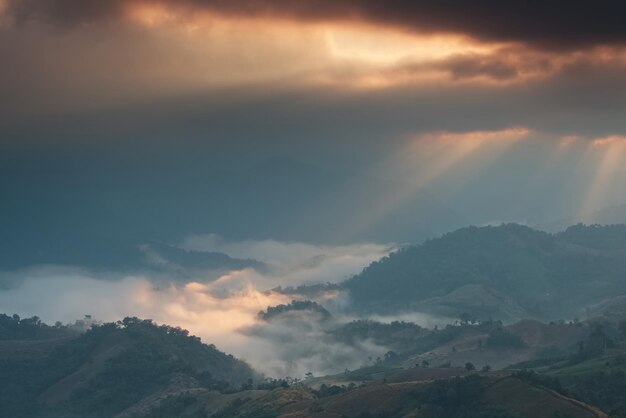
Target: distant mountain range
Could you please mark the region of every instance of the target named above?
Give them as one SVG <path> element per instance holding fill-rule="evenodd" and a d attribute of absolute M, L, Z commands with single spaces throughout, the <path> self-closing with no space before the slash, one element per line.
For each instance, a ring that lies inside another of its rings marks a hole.
<path fill-rule="evenodd" d="M 78 263 L 79 267 L 86 268 L 95 272 L 103 271 L 110 272 L 135 272 L 148 273 L 153 281 L 184 282 L 190 279 L 210 281 L 229 271 L 251 268 L 259 272 L 265 272 L 272 267 L 258 260 L 233 258 L 221 252 L 187 250 L 176 246 L 157 242 L 153 243 L 134 246 L 122 246 L 117 252 L 103 256 L 102 260 L 92 260 L 88 258 L 81 258 L 82 262 Z M 70 262 L 78 260 L 70 258 L 46 259 L 46 264 L 51 263 L 55 260 L 63 265 L 62 261 L 66 261 L 70 267 L 76 266 Z M 12 287 L 14 283 L 10 279 L 6 279 L 0 283 L 0 289 Z M 70 251 L 75 256 L 81 256 L 77 253 Z M 103 265 L 104 259 L 109 264 Z"/>
<path fill-rule="evenodd" d="M 182 280 L 194 277 L 212 275 L 216 277 L 229 271 L 251 268 L 263 273 L 268 270 L 269 266 L 262 262 L 252 259 L 243 259 L 233 258 L 223 253 L 187 250 L 166 244 L 158 243 L 142 245 L 140 248 L 142 255 L 134 268 L 150 270 L 160 274 L 164 274 L 171 280 Z"/>

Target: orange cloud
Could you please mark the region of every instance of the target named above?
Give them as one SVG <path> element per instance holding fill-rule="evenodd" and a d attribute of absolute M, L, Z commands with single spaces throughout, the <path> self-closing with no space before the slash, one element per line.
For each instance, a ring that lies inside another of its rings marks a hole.
<path fill-rule="evenodd" d="M 578 143 L 582 138 L 580 136 L 576 135 L 564 135 L 566 136 L 562 136 L 559 140 L 559 147 L 561 148 L 565 148 L 569 147 L 574 144 Z"/>
<path fill-rule="evenodd" d="M 610 146 L 616 145 L 619 146 L 626 146 L 626 136 L 620 135 L 610 135 L 612 136 L 602 137 L 596 138 L 592 140 L 592 144 L 597 147 Z"/>
<path fill-rule="evenodd" d="M 9 100 L 13 110 L 23 102 L 27 113 L 41 108 L 55 112 L 88 108 L 94 106 L 108 106 L 166 96 L 252 86 L 279 88 L 324 88 L 337 91 L 353 91 L 400 88 L 407 86 L 456 88 L 475 85 L 499 88 L 545 80 L 576 66 L 626 67 L 626 50 L 622 47 L 606 47 L 576 51 L 546 51 L 507 41 L 478 39 L 462 34 L 408 31 L 393 25 L 380 25 L 365 19 L 350 18 L 342 19 L 287 19 L 292 14 L 275 12 L 276 4 L 266 9 L 254 2 L 251 13 L 229 12 L 229 7 L 199 7 L 193 2 L 144 1 L 140 0 L 103 2 L 87 0 L 75 4 L 68 15 L 54 14 L 73 2 L 69 0 L 47 0 L 18 2 L 1 0 L 14 22 L 29 21 L 28 25 L 0 25 L 1 37 L 5 40 L 0 49 L 0 62 L 11 62 L 11 67 L 0 69 L 0 87 L 7 97 L 15 97 L 20 100 Z M 48 16 L 61 23 L 69 19 L 77 23 L 71 29 L 59 31 L 40 16 Z"/>
<path fill-rule="evenodd" d="M 507 129 L 494 131 L 480 131 L 458 132 L 449 132 L 445 131 L 441 132 L 429 133 L 419 136 L 419 140 L 431 140 L 443 141 L 466 142 L 464 141 L 482 143 L 487 141 L 502 140 L 516 140 L 528 136 L 531 131 L 524 127 L 515 127 Z"/>

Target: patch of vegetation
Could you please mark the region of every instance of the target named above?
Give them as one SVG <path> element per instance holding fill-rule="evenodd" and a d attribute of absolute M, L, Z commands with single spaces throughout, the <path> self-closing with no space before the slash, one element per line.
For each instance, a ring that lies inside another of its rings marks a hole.
<path fill-rule="evenodd" d="M 42 322 L 39 317 L 35 316 L 28 318 L 21 318 L 16 314 L 11 316 L 4 314 L 0 314 L 0 340 L 33 340 L 59 338 L 76 334 L 68 327 L 58 323 L 53 326 L 50 326 Z"/>
<path fill-rule="evenodd" d="M 613 332 L 605 326 L 596 326 L 585 341 L 579 343 L 579 352 L 559 361 L 555 359 L 550 367 L 543 367 L 544 373 L 537 373 L 530 371 L 519 371 L 515 376 L 534 385 L 540 385 L 595 406 L 612 416 L 618 417 L 626 416 L 626 356 L 623 352 L 623 348 L 615 349 L 613 345 L 607 341 L 607 334 Z"/>
<path fill-rule="evenodd" d="M 533 371 L 523 370 L 516 372 L 513 376 L 521 380 L 534 386 L 542 386 L 563 394 L 565 394 L 563 388 L 559 379 L 549 376 L 537 373 Z"/>
<path fill-rule="evenodd" d="M 596 406 L 600 408 L 611 416 L 620 417 L 626 416 L 626 373 L 622 370 L 615 370 L 608 372 L 598 372 L 585 375 L 579 375 L 570 380 L 566 387 L 569 393 L 574 397 Z"/>
<path fill-rule="evenodd" d="M 469 418 L 479 417 L 484 418 L 515 418 L 505 411 L 490 408 L 483 400 L 485 389 L 485 379 L 476 375 L 469 376 L 436 381 L 414 392 L 413 396 L 419 407 L 420 415 L 425 417 L 452 418 L 462 417 Z"/>
<path fill-rule="evenodd" d="M 330 385 L 322 384 L 318 390 L 311 390 L 318 398 L 322 398 L 336 395 L 347 392 L 355 388 L 354 382 L 349 385 L 344 385 L 340 386 L 336 385 Z"/>
<path fill-rule="evenodd" d="M 263 390 L 273 390 L 279 388 L 286 388 L 290 387 L 290 382 L 286 379 L 275 379 L 267 378 L 260 382 L 256 385 L 256 389 Z"/>
<path fill-rule="evenodd" d="M 275 418 L 279 416 L 278 412 L 272 404 L 249 405 L 251 399 L 243 398 L 237 398 L 226 407 L 212 415 L 210 418 L 231 418 L 235 417 L 240 418 Z"/>
<path fill-rule="evenodd" d="M 489 332 L 489 335 L 487 339 L 487 346 L 491 348 L 500 349 L 505 349 L 510 348 L 515 349 L 524 348 L 526 345 L 520 336 L 509 332 L 502 328 L 495 328 Z"/>
<path fill-rule="evenodd" d="M 202 408 L 198 408 L 198 402 L 197 398 L 191 395 L 185 394 L 184 395 L 174 396 L 170 396 L 160 402 L 156 407 L 151 409 L 148 414 L 141 415 L 141 418 L 170 418 L 180 416 L 186 411 L 190 409 L 195 409 L 195 411 L 185 414 L 185 417 L 190 418 L 206 418 L 206 413 Z"/>
<path fill-rule="evenodd" d="M 330 312 L 317 303 L 309 300 L 301 301 L 295 300 L 288 304 L 282 304 L 268 308 L 264 311 L 258 313 L 259 318 L 265 321 L 269 321 L 281 315 L 291 312 L 307 312 L 320 315 L 321 319 L 326 320 L 331 318 Z"/>

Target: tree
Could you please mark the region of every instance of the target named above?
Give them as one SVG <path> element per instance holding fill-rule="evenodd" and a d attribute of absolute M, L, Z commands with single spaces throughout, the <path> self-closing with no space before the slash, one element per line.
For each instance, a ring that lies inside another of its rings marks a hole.
<path fill-rule="evenodd" d="M 398 356 L 398 354 L 393 351 L 388 351 L 384 356 L 385 361 L 391 361 L 395 360 Z"/>
<path fill-rule="evenodd" d="M 491 370 L 491 366 L 489 365 L 484 365 L 481 370 L 483 371 L 481 372 L 489 372 Z"/>
<path fill-rule="evenodd" d="M 470 314 L 463 312 L 460 316 L 461 323 L 462 325 L 466 325 L 473 322 L 473 320 Z"/>
<path fill-rule="evenodd" d="M 469 372 L 473 371 L 475 370 L 475 366 L 471 362 L 467 362 L 465 365 L 465 369 Z"/>
<path fill-rule="evenodd" d="M 424 360 L 422 362 L 421 361 L 422 367 L 427 368 L 429 367 L 429 362 L 426 360 Z"/>

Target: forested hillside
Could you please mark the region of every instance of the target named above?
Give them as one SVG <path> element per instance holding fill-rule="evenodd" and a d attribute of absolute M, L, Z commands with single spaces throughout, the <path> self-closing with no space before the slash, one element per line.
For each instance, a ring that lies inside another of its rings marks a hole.
<path fill-rule="evenodd" d="M 143 403 L 148 407 L 160 397 L 201 388 L 225 392 L 234 391 L 252 383 L 258 376 L 248 365 L 218 350 L 212 345 L 204 344 L 184 330 L 167 326 L 158 326 L 148 320 L 127 317 L 122 321 L 95 326 L 83 334 L 70 334 L 64 326 L 51 327 L 41 323 L 36 319 L 21 319 L 16 316 L 2 315 L 0 323 L 0 369 L 2 377 L 0 381 L 0 416 L 4 418 L 33 417 L 110 417 Z"/>
<path fill-rule="evenodd" d="M 626 293 L 626 226 L 574 226 L 559 234 L 550 234 L 515 224 L 508 225 L 464 228 L 417 246 L 406 247 L 371 265 L 345 283 L 355 310 L 388 313 L 409 310 L 428 312 L 457 318 L 464 313 L 482 319 L 490 318 L 508 320 L 527 318 L 557 319 L 584 316 L 587 308 L 595 304 Z"/>

